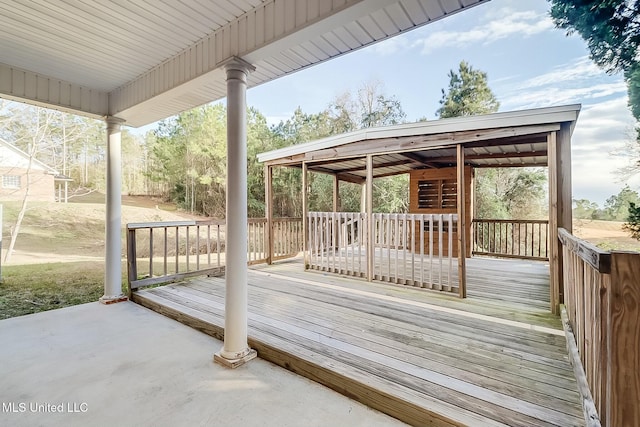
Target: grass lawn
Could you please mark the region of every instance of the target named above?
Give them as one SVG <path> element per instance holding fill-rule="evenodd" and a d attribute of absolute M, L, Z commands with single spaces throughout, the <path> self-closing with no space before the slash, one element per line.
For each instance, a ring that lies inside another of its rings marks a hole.
<path fill-rule="evenodd" d="M 0 319 L 3 319 L 96 301 L 103 295 L 104 269 L 103 263 L 82 261 L 84 262 L 73 262 L 7 266 L 3 267 L 2 274 L 3 283 L 0 284 Z M 126 279 L 126 265 L 123 265 L 123 283 Z"/>

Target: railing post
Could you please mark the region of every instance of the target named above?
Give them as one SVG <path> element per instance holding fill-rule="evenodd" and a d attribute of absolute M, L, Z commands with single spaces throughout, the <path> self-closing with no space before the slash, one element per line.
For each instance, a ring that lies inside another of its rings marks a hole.
<path fill-rule="evenodd" d="M 132 290 L 131 285 L 137 278 L 137 262 L 136 239 L 136 230 L 127 228 L 127 251 L 128 281 L 128 290 L 129 298 L 131 298 Z"/>
<path fill-rule="evenodd" d="M 305 266 L 305 270 L 309 268 L 310 258 L 307 252 L 308 246 L 308 217 L 308 205 L 307 189 L 308 181 L 308 167 L 306 162 L 303 162 L 302 167 L 302 207 L 303 245 L 304 262 Z"/>
<path fill-rule="evenodd" d="M 274 252 L 273 231 L 273 203 L 272 199 L 273 195 L 272 188 L 272 177 L 273 171 L 272 167 L 267 165 L 265 168 L 265 215 L 267 222 L 265 236 L 267 253 L 266 256 L 266 263 L 270 265 L 272 262 Z"/>
<path fill-rule="evenodd" d="M 640 426 L 640 289 L 640 254 L 629 252 L 611 252 L 611 280 L 609 292 L 609 307 L 608 332 L 607 336 L 609 353 L 608 357 L 609 365 L 607 383 L 606 426 Z"/>
<path fill-rule="evenodd" d="M 373 155 L 367 155 L 366 160 L 366 215 L 367 237 L 366 241 L 367 267 L 367 281 L 373 281 L 373 265 L 375 258 L 373 236 L 373 178 Z"/>
<path fill-rule="evenodd" d="M 466 277 L 467 235 L 466 210 L 465 177 L 465 153 L 463 144 L 457 144 L 457 226 L 458 248 L 458 268 L 459 298 L 466 298 Z M 449 234 L 453 231 L 450 227 Z M 449 254 L 450 259 L 452 254 Z"/>

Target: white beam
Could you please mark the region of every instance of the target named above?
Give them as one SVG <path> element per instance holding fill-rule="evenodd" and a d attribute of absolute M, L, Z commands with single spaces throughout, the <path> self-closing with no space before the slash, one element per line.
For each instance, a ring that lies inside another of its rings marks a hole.
<path fill-rule="evenodd" d="M 226 25 L 130 82 L 112 91 L 109 98 L 109 111 L 111 115 L 125 118 L 130 126 L 138 126 L 148 123 L 150 110 L 171 101 L 179 104 L 177 108 L 186 109 L 224 97 L 223 86 L 211 85 L 220 69 L 221 65 L 233 57 L 241 57 L 255 64 L 338 27 L 348 24 L 372 11 L 388 6 L 388 0 L 337 0 L 331 1 L 287 0 L 284 8 L 281 1 L 265 2 Z M 177 112 L 158 110 L 156 120 Z M 200 94 L 193 88 L 201 88 Z M 293 12 L 295 20 L 290 19 Z"/>
<path fill-rule="evenodd" d="M 248 347 L 247 328 L 247 307 L 248 303 L 247 288 L 247 157 L 246 104 L 246 76 L 255 68 L 238 58 L 234 58 L 225 65 L 227 76 L 227 183 L 226 216 L 226 273 L 225 296 L 225 328 L 223 349 L 214 355 L 214 361 L 231 368 L 237 367 L 256 357 L 258 353 Z"/>
<path fill-rule="evenodd" d="M 51 108 L 70 113 L 82 115 L 98 119 L 107 115 L 108 109 L 108 93 L 87 88 L 57 79 L 32 72 L 23 70 L 0 63 L 0 97 L 42 107 Z"/>

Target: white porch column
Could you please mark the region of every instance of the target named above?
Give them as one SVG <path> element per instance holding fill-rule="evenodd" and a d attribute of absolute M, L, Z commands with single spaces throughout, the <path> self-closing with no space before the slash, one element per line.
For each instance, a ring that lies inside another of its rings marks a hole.
<path fill-rule="evenodd" d="M 121 238 L 121 126 L 123 120 L 113 117 L 106 117 L 107 129 L 107 159 L 106 182 L 106 210 L 105 247 L 105 271 L 104 294 L 99 300 L 104 304 L 108 304 L 128 300 L 122 293 Z"/>
<path fill-rule="evenodd" d="M 248 73 L 254 70 L 253 66 L 239 58 L 232 58 L 225 66 L 227 77 L 227 143 L 226 240 L 225 332 L 223 348 L 213 356 L 215 361 L 231 368 L 239 366 L 256 357 L 258 353 L 248 347 L 247 334 L 247 307 L 248 303 L 247 290 L 247 192 L 246 103 L 246 83 Z"/>

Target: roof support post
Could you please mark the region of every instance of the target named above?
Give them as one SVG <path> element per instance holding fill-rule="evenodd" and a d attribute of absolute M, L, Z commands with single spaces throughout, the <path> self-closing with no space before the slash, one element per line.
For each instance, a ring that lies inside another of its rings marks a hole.
<path fill-rule="evenodd" d="M 310 255 L 308 252 L 308 241 L 310 230 L 308 230 L 308 184 L 308 167 L 306 162 L 302 162 L 302 177 L 301 181 L 302 193 L 302 213 L 303 235 L 303 246 L 304 262 L 305 270 L 309 268 L 310 259 Z"/>
<path fill-rule="evenodd" d="M 222 349 L 214 355 L 214 361 L 232 369 L 239 366 L 258 356 L 256 351 L 249 348 L 247 334 L 247 307 L 248 303 L 247 288 L 247 225 L 248 221 L 247 206 L 247 163 L 246 96 L 247 76 L 255 67 L 240 58 L 233 58 L 225 64 L 227 88 L 227 156 L 226 243 L 225 324 L 224 344 Z"/>
<path fill-rule="evenodd" d="M 572 174 L 571 165 L 571 124 L 566 122 L 561 124 L 560 131 L 556 132 L 556 164 L 558 172 L 558 227 L 563 228 L 572 233 L 572 183 L 571 178 Z M 564 302 L 563 267 L 562 250 L 558 249 L 559 268 L 558 301 L 560 304 Z M 560 247 L 560 243 L 556 237 L 555 243 Z"/>
<path fill-rule="evenodd" d="M 366 262 L 367 270 L 367 281 L 373 281 L 374 261 L 373 228 L 373 157 L 370 153 L 366 158 L 366 193 L 365 197 L 366 201 L 366 219 L 367 223 L 366 244 L 367 264 Z"/>
<path fill-rule="evenodd" d="M 128 299 L 122 292 L 121 218 L 121 125 L 123 120 L 113 117 L 106 117 L 107 143 L 106 188 L 105 261 L 104 295 L 98 300 L 104 304 L 109 304 L 124 301 Z"/>
<path fill-rule="evenodd" d="M 458 266 L 459 288 L 459 298 L 466 298 L 466 250 L 467 246 L 466 242 L 467 236 L 466 212 L 465 159 L 465 154 L 463 144 L 457 144 L 457 213 L 458 217 L 457 226 L 458 248 Z"/>
<path fill-rule="evenodd" d="M 268 265 L 272 264 L 274 250 L 273 233 L 273 203 L 272 196 L 273 198 L 272 183 L 273 167 L 266 164 L 264 169 L 265 189 L 265 215 L 267 223 L 265 233 L 267 255 L 266 253 L 266 262 Z"/>
<path fill-rule="evenodd" d="M 549 236 L 550 292 L 551 312 L 559 315 L 559 306 L 563 301 L 563 265 L 561 244 L 558 239 L 558 228 L 562 227 L 572 233 L 572 213 L 571 209 L 572 203 L 571 180 L 571 153 L 570 149 L 571 133 L 570 123 L 563 123 L 559 132 L 550 132 L 547 139 L 549 186 Z"/>
<path fill-rule="evenodd" d="M 340 203 L 339 184 L 340 181 L 337 175 L 333 175 L 333 212 L 338 212 L 340 209 Z"/>

